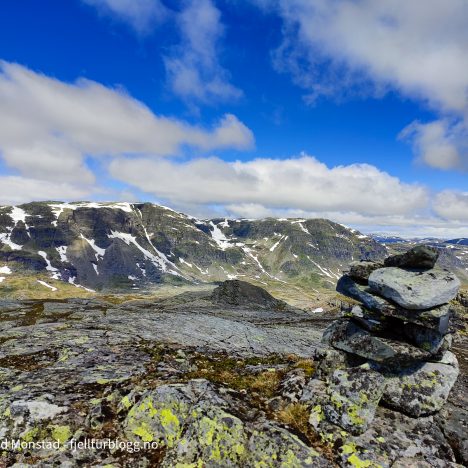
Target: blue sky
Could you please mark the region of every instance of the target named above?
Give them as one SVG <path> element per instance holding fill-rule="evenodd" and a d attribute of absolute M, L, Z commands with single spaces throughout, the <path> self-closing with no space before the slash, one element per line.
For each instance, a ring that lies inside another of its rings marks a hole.
<path fill-rule="evenodd" d="M 0 21 L 0 204 L 15 204 L 38 199 L 150 200 L 199 216 L 262 217 L 266 216 L 327 217 L 366 231 L 398 232 L 403 235 L 468 236 L 468 56 L 468 5 L 463 0 L 385 0 L 376 3 L 369 0 L 195 0 L 175 1 L 153 0 L 3 0 Z"/>

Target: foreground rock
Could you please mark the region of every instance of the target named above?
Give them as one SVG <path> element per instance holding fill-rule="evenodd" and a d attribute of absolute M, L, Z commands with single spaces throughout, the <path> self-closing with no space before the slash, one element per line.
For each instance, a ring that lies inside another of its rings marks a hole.
<path fill-rule="evenodd" d="M 124 423 L 125 431 L 129 439 L 144 442 L 158 442 L 158 446 L 167 448 L 160 466 L 187 466 L 193 464 L 200 464 L 204 466 L 258 466 L 276 464 L 282 466 L 329 467 L 329 461 L 319 455 L 317 451 L 305 445 L 300 439 L 274 423 L 265 423 L 259 426 L 246 423 L 229 412 L 229 402 L 221 398 L 214 387 L 204 380 L 194 380 L 184 384 L 177 384 L 162 386 L 143 395 L 141 401 L 131 408 Z"/>
<path fill-rule="evenodd" d="M 332 315 L 318 317 L 289 307 L 283 310 L 218 303 L 207 290 L 159 300 L 137 300 L 118 305 L 98 300 L 72 300 L 64 302 L 10 302 L 0 309 L 1 348 L 0 353 L 0 432 L 2 440 L 14 438 L 28 443 L 59 441 L 59 449 L 7 449 L 2 452 L 0 460 L 5 466 L 41 466 L 189 467 L 201 465 L 208 468 L 261 466 L 268 467 L 388 467 L 416 463 L 422 466 L 456 467 L 455 460 L 462 462 L 465 445 L 463 393 L 451 394 L 451 403 L 444 406 L 439 414 L 410 417 L 383 404 L 384 399 L 394 399 L 397 407 L 407 403 L 399 385 L 385 387 L 388 381 L 407 377 L 391 371 L 392 360 L 378 363 L 352 353 L 321 345 L 320 338 Z M 451 353 L 434 354 L 413 345 L 428 356 L 426 371 L 413 381 L 422 387 L 437 368 L 440 372 L 437 393 L 439 400 L 431 397 L 425 404 L 442 401 L 456 370 L 456 360 Z M 75 441 L 116 439 L 125 444 L 150 444 L 138 450 L 93 448 L 73 451 L 68 444 Z"/>

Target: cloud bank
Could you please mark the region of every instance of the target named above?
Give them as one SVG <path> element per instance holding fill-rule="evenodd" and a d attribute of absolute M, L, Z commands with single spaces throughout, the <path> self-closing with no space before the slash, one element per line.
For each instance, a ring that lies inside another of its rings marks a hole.
<path fill-rule="evenodd" d="M 259 158 L 252 160 L 228 162 L 218 157 L 208 156 L 211 152 L 228 148 L 249 149 L 254 143 L 253 133 L 233 115 L 228 114 L 220 118 L 213 128 L 207 129 L 179 120 L 158 115 L 120 89 L 106 87 L 93 81 L 84 80 L 68 83 L 37 73 L 19 65 L 2 62 L 0 76 L 0 157 L 5 169 L 0 176 L 0 204 L 14 204 L 43 199 L 119 198 L 122 194 L 133 199 L 163 201 L 193 214 L 251 217 L 280 216 L 323 217 L 372 230 L 382 226 L 387 230 L 394 229 L 442 235 L 466 235 L 468 195 L 462 192 L 446 191 L 434 194 L 421 185 L 405 182 L 371 165 L 357 164 L 329 167 L 314 157 L 304 154 L 283 159 Z M 99 159 L 102 172 L 97 176 L 90 161 Z M 187 159 L 186 146 L 198 157 Z"/>
<path fill-rule="evenodd" d="M 58 180 L 75 184 L 92 185 L 96 178 L 85 163 L 85 157 L 112 157 L 131 154 L 148 155 L 159 157 L 181 154 L 183 146 L 189 146 L 204 151 L 227 148 L 244 149 L 253 146 L 253 133 L 232 114 L 223 116 L 212 130 L 207 130 L 176 119 L 156 115 L 150 109 L 121 90 L 109 88 L 92 81 L 80 79 L 70 84 L 34 72 L 16 64 L 1 62 L 0 69 L 0 149 L 4 163 L 22 176 L 53 181 Z"/>

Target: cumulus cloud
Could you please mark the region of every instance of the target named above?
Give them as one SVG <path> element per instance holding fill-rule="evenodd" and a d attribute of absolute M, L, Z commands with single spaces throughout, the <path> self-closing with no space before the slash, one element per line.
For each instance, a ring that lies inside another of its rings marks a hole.
<path fill-rule="evenodd" d="M 221 66 L 218 60 L 219 50 L 219 42 L 223 34 L 224 29 L 221 20 L 220 12 L 211 0 L 189 0 L 183 10 L 178 14 L 177 23 L 181 37 L 180 45 L 174 47 L 169 55 L 165 57 L 165 63 L 169 85 L 175 94 L 184 99 L 206 103 L 234 100 L 242 96 L 242 92 L 230 83 L 230 77 L 228 71 Z"/>
<path fill-rule="evenodd" d="M 82 0 L 83 2 L 96 8 L 101 14 L 108 15 L 119 19 L 127 23 L 139 33 L 145 34 L 151 31 L 153 27 L 164 21 L 168 15 L 168 10 L 160 0 Z"/>
<path fill-rule="evenodd" d="M 91 188 L 79 187 L 75 185 L 57 180 L 54 182 L 16 176 L 0 176 L 0 203 L 6 205 L 16 205 L 32 201 L 49 200 L 79 200 L 84 198 L 91 194 Z"/>
<path fill-rule="evenodd" d="M 405 128 L 399 135 L 400 139 L 408 140 L 412 143 L 419 160 L 432 167 L 445 170 L 452 169 L 466 169 L 468 166 L 468 127 L 462 122 L 452 123 L 446 119 L 442 119 L 428 123 L 414 122 Z"/>
<path fill-rule="evenodd" d="M 226 162 L 216 158 L 202 158 L 183 163 L 165 160 L 133 159 L 114 159 L 108 168 L 113 176 L 156 196 L 177 204 L 223 205 L 232 213 L 258 217 L 270 210 L 300 210 L 318 213 L 358 212 L 366 216 L 376 216 L 382 214 L 383 206 L 387 216 L 398 214 L 410 215 L 424 208 L 428 202 L 428 194 L 424 188 L 414 184 L 406 184 L 373 166 L 358 164 L 330 168 L 313 157 L 303 155 L 298 158 L 281 160 L 261 159 L 245 162 Z"/>
<path fill-rule="evenodd" d="M 468 3 L 463 0 L 427 0 L 420 2 L 401 0 L 384 0 L 376 2 L 372 0 L 277 0 L 273 2 L 252 0 L 270 10 L 273 4 L 284 21 L 284 41 L 275 53 L 275 63 L 278 69 L 291 72 L 295 81 L 309 91 L 305 99 L 313 102 L 320 96 L 338 96 L 352 92 L 380 95 L 387 89 L 396 89 L 406 96 L 423 100 L 427 105 L 443 114 L 457 120 L 458 132 L 468 132 L 468 39 Z M 459 146 L 460 140 L 453 135 L 453 128 L 437 121 L 425 128 L 420 125 L 415 135 L 415 147 L 422 151 L 422 161 L 436 168 L 459 168 L 458 154 L 467 164 L 467 155 Z"/>
<path fill-rule="evenodd" d="M 464 237 L 467 236 L 466 222 L 468 222 L 468 192 L 461 192 L 446 190 L 448 191 L 443 191 L 436 195 L 433 206 L 434 210 L 438 215 L 447 220 L 454 220 L 462 222 L 465 222 L 465 232 Z"/>
<path fill-rule="evenodd" d="M 23 176 L 45 180 L 91 184 L 96 179 L 85 163 L 85 157 L 115 156 L 133 154 L 156 156 L 167 156 L 180 154 L 182 146 L 190 146 L 206 151 L 222 148 L 244 149 L 253 146 L 253 136 L 251 131 L 233 115 L 225 115 L 211 131 L 178 120 L 156 115 L 150 109 L 121 90 L 109 88 L 92 81 L 80 79 L 70 84 L 34 72 L 16 64 L 1 62 L 0 75 L 0 153 L 7 166 L 18 171 Z"/>

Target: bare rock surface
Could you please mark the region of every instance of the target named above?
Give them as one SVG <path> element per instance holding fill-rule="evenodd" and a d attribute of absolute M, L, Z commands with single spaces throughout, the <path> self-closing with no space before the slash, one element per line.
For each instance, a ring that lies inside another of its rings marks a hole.
<path fill-rule="evenodd" d="M 455 275 L 446 270 L 434 269 L 423 271 L 418 271 L 406 270 L 394 267 L 389 267 L 376 270 L 369 275 L 369 285 L 371 289 L 386 298 L 405 308 L 419 310 L 429 309 L 447 303 L 456 297 L 461 283 Z"/>

